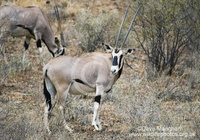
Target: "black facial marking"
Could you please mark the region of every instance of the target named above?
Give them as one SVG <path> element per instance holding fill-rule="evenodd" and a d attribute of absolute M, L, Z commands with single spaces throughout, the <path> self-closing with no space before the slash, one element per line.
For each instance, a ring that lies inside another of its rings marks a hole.
<path fill-rule="evenodd" d="M 97 95 L 95 98 L 95 102 L 99 103 L 100 105 L 101 95 Z"/>
<path fill-rule="evenodd" d="M 39 38 L 37 41 L 37 48 L 41 48 L 42 47 L 41 42 L 41 40 Z"/>
<path fill-rule="evenodd" d="M 117 58 L 117 56 L 114 56 L 113 60 L 113 64 L 111 65 L 115 66 L 118 65 Z"/>
<path fill-rule="evenodd" d="M 59 55 L 64 55 L 65 51 L 65 49 L 63 49 L 62 53 Z"/>
<path fill-rule="evenodd" d="M 119 79 L 122 73 L 124 63 L 122 66 L 122 67 L 118 72 L 119 76 L 118 77 Z"/>
<path fill-rule="evenodd" d="M 119 65 L 119 69 L 121 67 L 123 55 L 120 56 Z"/>

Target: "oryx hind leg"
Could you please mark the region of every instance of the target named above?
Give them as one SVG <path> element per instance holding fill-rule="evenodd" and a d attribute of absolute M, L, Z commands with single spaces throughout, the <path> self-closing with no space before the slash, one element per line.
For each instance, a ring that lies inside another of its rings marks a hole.
<path fill-rule="evenodd" d="M 49 128 L 48 117 L 50 111 L 52 107 L 52 99 L 53 101 L 52 96 L 52 94 L 56 94 L 54 93 L 53 93 L 50 87 L 52 84 L 48 78 L 46 77 L 45 77 L 43 85 L 44 85 L 43 93 L 45 97 L 44 114 L 44 123 L 47 130 L 50 135 L 51 132 Z"/>
<path fill-rule="evenodd" d="M 0 51 L 3 57 L 5 63 L 8 64 L 8 63 L 5 52 L 5 45 L 8 35 L 6 35 L 2 34 L 1 36 L 0 34 L 0 48 L 1 46 Z"/>
<path fill-rule="evenodd" d="M 94 104 L 94 111 L 92 124 L 95 128 L 97 130 L 101 130 L 102 128 L 102 127 L 99 121 L 99 109 L 101 100 L 101 96 L 102 96 L 104 91 L 104 87 L 101 85 L 97 85 L 96 88 L 96 94 Z"/>
<path fill-rule="evenodd" d="M 69 92 L 70 86 L 71 88 L 71 82 L 66 89 L 65 87 L 66 91 L 65 89 L 64 92 L 59 92 L 58 95 L 58 99 L 59 107 L 61 114 L 63 120 L 64 128 L 70 132 L 74 132 L 73 131 L 68 125 L 65 119 L 65 109 L 64 108 L 66 99 Z M 61 91 L 63 91 L 62 89 Z"/>
<path fill-rule="evenodd" d="M 44 123 L 47 130 L 50 135 L 51 132 L 49 128 L 48 117 L 49 113 L 52 109 L 52 106 L 56 92 L 55 88 L 53 84 L 49 79 L 47 76 L 45 76 L 44 81 L 44 89 L 45 101 L 44 105 L 45 103 L 44 108 Z M 47 75 L 47 70 L 46 73 L 45 75 Z"/>

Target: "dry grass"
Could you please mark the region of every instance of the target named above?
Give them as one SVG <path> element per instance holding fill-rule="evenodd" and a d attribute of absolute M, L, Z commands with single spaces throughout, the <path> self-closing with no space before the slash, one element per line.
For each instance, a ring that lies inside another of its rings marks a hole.
<path fill-rule="evenodd" d="M 103 128 L 102 132 L 93 131 L 94 129 L 91 125 L 91 120 L 93 112 L 93 99 L 89 97 L 76 96 L 70 95 L 66 103 L 66 113 L 65 117 L 70 127 L 74 128 L 74 133 L 70 133 L 64 129 L 59 117 L 58 110 L 56 106 L 51 114 L 50 127 L 53 133 L 49 136 L 43 125 L 43 115 L 42 74 L 42 68 L 40 65 L 39 54 L 35 46 L 35 42 L 31 41 L 30 49 L 27 54 L 26 64 L 23 68 L 20 64 L 23 51 L 23 40 L 9 38 L 9 43 L 7 43 L 6 50 L 10 67 L 7 68 L 0 56 L 0 76 L 8 75 L 4 81 L 0 86 L 0 139 L 28 139 L 26 140 L 38 139 L 103 139 L 130 139 L 200 139 L 200 109 L 199 105 L 200 101 L 200 73 L 199 68 L 200 61 L 198 52 L 194 52 L 190 54 L 186 53 L 177 67 L 173 75 L 169 77 L 162 75 L 155 77 L 148 67 L 148 63 L 134 58 L 145 58 L 141 49 L 136 47 L 136 54 L 127 57 L 128 63 L 133 67 L 133 71 L 129 66 L 125 65 L 123 73 L 120 79 L 115 84 L 111 93 L 105 95 L 102 99 L 100 118 Z M 72 21 L 63 21 L 66 28 L 65 32 L 69 41 L 75 38 L 74 43 L 68 42 L 71 47 L 67 49 L 66 55 L 81 55 L 82 51 L 77 46 L 77 35 L 71 33 L 66 29 L 76 30 L 74 24 L 77 19 Z M 51 59 L 51 55 L 46 48 L 44 50 L 45 62 Z M 131 44 L 137 45 L 129 39 L 127 46 Z M 173 134 L 178 136 L 160 136 L 166 134 Z M 80 3 L 80 7 L 85 8 L 84 3 Z M 54 32 L 56 32 L 55 24 L 52 24 Z M 62 5 L 66 5 L 65 1 L 60 1 Z M 37 1 L 40 5 L 45 1 Z M 75 10 L 75 17 L 79 18 Z M 73 6 L 75 2 L 67 5 Z M 13 44 L 19 44 L 18 48 Z M 91 9 L 93 4 L 89 3 Z M 129 35 L 133 38 L 132 34 Z M 193 135 L 187 137 L 187 135 Z"/>

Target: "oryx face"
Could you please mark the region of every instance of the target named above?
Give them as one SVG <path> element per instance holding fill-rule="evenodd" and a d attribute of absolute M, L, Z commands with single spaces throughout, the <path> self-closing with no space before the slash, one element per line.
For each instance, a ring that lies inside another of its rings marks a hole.
<path fill-rule="evenodd" d="M 120 49 L 114 49 L 112 53 L 113 61 L 112 62 L 111 71 L 113 74 L 117 74 L 118 72 L 123 66 L 124 55 L 122 50 Z"/>
<path fill-rule="evenodd" d="M 54 48 L 58 48 L 59 49 L 55 52 L 57 56 L 62 55 L 65 53 L 65 49 L 63 47 L 62 48 L 59 40 L 56 36 L 55 38 L 54 42 L 55 40 L 55 44 Z"/>
<path fill-rule="evenodd" d="M 123 67 L 124 60 L 124 56 L 127 54 L 132 54 L 135 49 L 129 49 L 125 51 L 122 50 L 124 49 L 118 48 L 120 49 L 116 48 L 113 48 L 110 46 L 106 44 L 102 43 L 102 44 L 108 53 L 109 52 L 113 52 L 111 53 L 112 57 L 112 61 L 111 59 L 112 62 L 110 70 L 112 73 L 112 74 L 116 75 Z"/>

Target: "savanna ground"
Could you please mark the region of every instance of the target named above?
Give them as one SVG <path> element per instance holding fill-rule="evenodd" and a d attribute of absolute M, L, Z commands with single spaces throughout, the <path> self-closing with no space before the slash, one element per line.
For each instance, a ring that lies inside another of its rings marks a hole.
<path fill-rule="evenodd" d="M 111 92 L 107 94 L 102 98 L 100 118 L 103 128 L 101 132 L 95 131 L 91 123 L 93 112 L 93 98 L 87 97 L 69 95 L 67 100 L 65 117 L 70 127 L 74 129 L 73 133 L 64 130 L 62 123 L 59 118 L 58 109 L 56 106 L 52 112 L 50 122 L 51 135 L 48 134 L 43 124 L 43 101 L 44 103 L 43 90 L 42 67 L 40 64 L 39 54 L 34 40 L 32 40 L 29 48 L 24 66 L 22 66 L 21 62 L 23 51 L 23 44 L 24 38 L 8 38 L 6 45 L 6 54 L 9 64 L 4 63 L 2 56 L 0 56 L 0 135 L 0 139 L 88 139 L 200 139 L 200 68 L 200 56 L 198 51 L 194 52 L 189 52 L 185 51 L 171 76 L 167 76 L 163 74 L 155 76 L 148 63 L 147 58 L 142 50 L 134 39 L 134 34 L 130 33 L 126 47 L 132 47 L 136 49 L 134 54 L 126 57 L 128 64 L 125 62 L 123 73 L 121 77 L 115 84 Z M 121 18 L 129 1 L 111 0 L 106 1 L 101 0 L 87 1 L 68 1 L 60 0 L 56 2 L 63 7 L 61 14 L 63 19 L 62 24 L 67 44 L 66 55 L 77 56 L 87 53 L 86 50 L 90 50 L 87 45 L 93 38 L 93 43 L 101 44 L 102 40 L 107 43 L 114 44 Z M 52 8 L 54 1 L 47 5 L 45 1 L 12 0 L 8 1 L 1 1 L 0 4 L 15 5 L 23 6 L 30 5 L 36 5 L 41 7 L 48 16 L 51 22 L 51 25 L 55 35 L 59 36 L 55 19 Z M 45 64 L 52 58 L 45 46 L 43 52 Z M 92 30 L 95 26 L 97 31 L 103 26 L 109 28 L 109 30 L 98 32 L 99 37 L 93 35 L 97 33 Z M 96 51 L 104 51 L 99 44 Z"/>

